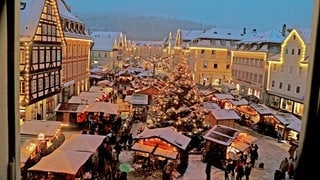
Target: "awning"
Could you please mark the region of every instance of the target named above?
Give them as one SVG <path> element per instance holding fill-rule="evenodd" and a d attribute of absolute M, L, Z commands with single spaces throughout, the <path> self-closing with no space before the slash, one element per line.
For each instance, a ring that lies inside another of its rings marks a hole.
<path fill-rule="evenodd" d="M 86 152 L 92 152 L 92 153 L 96 152 L 97 149 L 102 143 L 106 137 L 107 136 L 98 135 L 80 134 L 73 134 L 70 138 L 66 139 L 64 143 L 60 146 L 57 148 L 60 150 L 72 150 Z"/>
<path fill-rule="evenodd" d="M 83 164 L 87 161 L 92 154 L 91 152 L 83 152 L 71 150 L 59 150 L 57 149 L 50 154 L 41 158 L 39 162 L 33 166 L 28 169 L 28 171 L 42 171 L 46 172 L 63 173 L 68 174 L 75 175 Z"/>
<path fill-rule="evenodd" d="M 155 155 L 164 157 L 172 159 L 177 159 L 178 152 L 173 151 L 164 149 L 162 148 L 156 148 L 156 149 L 153 154 Z"/>
<path fill-rule="evenodd" d="M 54 110 L 56 112 L 64 112 L 75 113 L 79 113 L 83 112 L 83 111 L 85 107 L 85 105 L 78 104 L 72 103 L 59 103 Z"/>
<path fill-rule="evenodd" d="M 107 102 L 93 102 L 87 106 L 84 111 L 89 112 L 102 112 L 106 114 L 118 114 L 118 105 L 116 104 L 111 103 Z"/>
<path fill-rule="evenodd" d="M 241 141 L 237 139 L 233 140 L 233 141 L 231 145 L 233 147 L 243 152 L 244 151 L 248 148 L 249 148 L 251 144 L 246 143 Z"/>
<path fill-rule="evenodd" d="M 144 152 L 148 153 L 152 153 L 154 149 L 154 147 L 152 146 L 145 145 L 138 143 L 134 143 L 134 145 L 130 148 L 133 150 Z"/>
<path fill-rule="evenodd" d="M 57 130 L 61 128 L 61 122 L 59 121 L 53 121 L 35 120 L 26 120 L 20 127 L 20 134 L 23 135 L 30 135 L 37 136 L 41 133 L 42 133 L 46 136 L 48 136 L 52 137 L 56 135 Z"/>

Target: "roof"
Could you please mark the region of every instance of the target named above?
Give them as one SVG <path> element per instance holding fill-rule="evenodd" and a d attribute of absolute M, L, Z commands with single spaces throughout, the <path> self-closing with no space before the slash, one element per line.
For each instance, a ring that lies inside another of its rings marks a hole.
<path fill-rule="evenodd" d="M 221 100 L 228 99 L 234 99 L 234 98 L 231 94 L 219 93 L 214 93 L 214 97 L 216 97 L 216 98 Z"/>
<path fill-rule="evenodd" d="M 69 103 L 61 102 L 63 103 L 59 103 L 54 110 L 56 112 L 64 112 L 79 113 L 83 112 L 84 108 L 85 110 L 85 105 L 83 105 L 79 103 Z"/>
<path fill-rule="evenodd" d="M 169 143 L 179 148 L 180 149 L 185 150 L 187 146 L 188 146 L 191 140 L 192 139 L 176 131 L 171 127 L 163 127 L 165 128 L 160 128 L 150 129 L 146 128 L 143 132 L 135 136 L 134 139 L 147 139 L 155 137 L 157 137 L 168 142 Z"/>
<path fill-rule="evenodd" d="M 249 105 L 261 115 L 272 114 L 273 112 L 270 108 L 263 104 L 260 104 L 252 103 Z"/>
<path fill-rule="evenodd" d="M 220 125 L 216 125 L 210 129 L 204 136 L 204 139 L 221 144 L 227 146 L 229 146 L 237 136 L 239 134 L 239 130 L 226 126 Z"/>
<path fill-rule="evenodd" d="M 221 109 L 219 105 L 217 103 L 211 102 L 203 102 L 203 108 L 208 110 L 217 109 Z"/>
<path fill-rule="evenodd" d="M 272 114 L 274 115 L 273 116 L 284 125 L 288 125 L 292 123 L 297 123 L 294 121 L 301 121 L 301 120 L 292 114 L 291 113 L 277 112 Z"/>
<path fill-rule="evenodd" d="M 228 99 L 228 100 L 232 105 L 237 106 L 244 105 L 248 105 L 249 103 L 246 99 L 242 98 L 243 99 Z"/>
<path fill-rule="evenodd" d="M 258 43 L 256 44 L 265 43 L 277 43 L 281 44 L 286 37 L 282 35 L 282 31 L 278 30 L 269 30 L 261 33 L 259 33 L 255 36 L 251 36 L 253 37 L 246 38 L 239 42 L 241 45 L 241 43 L 245 44 Z M 287 32 L 286 35 L 288 34 Z"/>
<path fill-rule="evenodd" d="M 50 136 L 51 137 L 55 135 L 56 135 L 56 131 L 61 127 L 61 122 L 57 121 L 36 120 L 26 120 L 20 127 L 20 134 L 23 135 L 30 135 L 37 136 L 41 133 L 42 133 L 46 136 Z"/>
<path fill-rule="evenodd" d="M 249 33 L 244 34 L 242 29 L 236 29 L 218 28 L 213 28 L 209 30 L 203 32 L 200 37 L 202 38 L 211 39 L 216 39 L 233 40 L 241 40 L 245 38 L 246 37 L 252 37 L 252 34 L 247 34 Z"/>
<path fill-rule="evenodd" d="M 135 94 L 131 95 L 127 95 L 124 100 L 125 101 L 126 101 L 134 105 L 147 105 L 148 103 L 148 95 L 144 94 Z"/>
<path fill-rule="evenodd" d="M 116 41 L 120 38 L 121 34 L 121 32 L 116 32 L 98 31 L 93 31 L 89 33 L 94 42 L 94 44 L 92 48 L 93 51 L 112 51 L 114 46 L 115 41 Z"/>
<path fill-rule="evenodd" d="M 303 40 L 305 42 L 303 43 L 310 44 L 311 40 L 311 29 L 299 28 L 295 28 Z"/>
<path fill-rule="evenodd" d="M 73 14 L 71 12 L 70 8 L 66 3 L 64 0 L 57 0 L 58 7 L 59 9 L 60 17 L 64 18 L 65 19 L 72 20 L 70 21 L 81 23 L 83 24 L 83 22 L 77 17 Z"/>
<path fill-rule="evenodd" d="M 26 7 L 24 8 L 20 8 L 20 35 L 23 41 L 31 41 L 36 31 L 37 26 L 41 16 L 44 5 L 46 1 L 44 0 L 20 0 L 20 3 L 26 4 L 22 6 L 21 4 L 21 7 Z"/>
<path fill-rule="evenodd" d="M 201 37 L 201 34 L 205 31 L 201 30 L 180 30 L 181 34 L 181 39 L 184 41 L 190 41 Z"/>
<path fill-rule="evenodd" d="M 215 119 L 219 120 L 236 119 L 240 119 L 240 117 L 236 112 L 235 110 L 231 109 L 211 109 L 210 111 L 215 118 Z"/>

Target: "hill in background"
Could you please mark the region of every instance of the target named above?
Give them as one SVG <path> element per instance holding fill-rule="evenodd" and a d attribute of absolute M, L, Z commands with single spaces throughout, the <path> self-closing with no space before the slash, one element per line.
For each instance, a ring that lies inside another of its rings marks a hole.
<path fill-rule="evenodd" d="M 94 31 L 108 31 L 121 32 L 125 33 L 128 39 L 135 40 L 162 40 L 168 36 L 169 32 L 176 33 L 177 29 L 190 29 L 205 30 L 209 29 L 213 26 L 190 21 L 184 20 L 164 18 L 162 17 L 146 16 L 142 16 L 126 14 L 94 14 L 78 13 L 78 18 L 86 24 L 87 30 Z"/>

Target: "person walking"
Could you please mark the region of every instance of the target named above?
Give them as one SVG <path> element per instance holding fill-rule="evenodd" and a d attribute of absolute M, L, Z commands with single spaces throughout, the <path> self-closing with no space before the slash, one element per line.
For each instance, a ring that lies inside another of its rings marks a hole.
<path fill-rule="evenodd" d="M 293 163 L 294 162 L 290 162 L 289 164 L 288 171 L 289 179 L 293 179 L 295 174 L 295 167 Z"/>
<path fill-rule="evenodd" d="M 246 180 L 249 180 L 249 177 L 251 173 L 251 169 L 252 167 L 250 163 L 246 163 L 244 170 L 244 174 L 246 178 Z"/>
<path fill-rule="evenodd" d="M 205 171 L 206 173 L 206 180 L 210 180 L 211 178 L 211 165 L 212 167 L 211 163 L 207 163 Z"/>
<path fill-rule="evenodd" d="M 236 180 L 241 180 L 244 175 L 244 169 L 243 165 L 244 167 L 242 160 L 239 160 L 237 163 L 236 168 L 237 169 L 235 169 L 237 173 L 236 178 Z"/>
<path fill-rule="evenodd" d="M 282 174 L 282 178 L 285 178 L 286 174 L 286 172 L 287 172 L 289 167 L 289 163 L 288 158 L 285 157 L 282 161 L 281 160 L 280 167 L 279 168 Z"/>

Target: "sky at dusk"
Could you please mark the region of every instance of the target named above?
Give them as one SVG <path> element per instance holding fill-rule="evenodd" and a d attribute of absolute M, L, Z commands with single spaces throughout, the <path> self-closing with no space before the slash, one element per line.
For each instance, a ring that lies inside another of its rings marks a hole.
<path fill-rule="evenodd" d="M 225 28 L 250 27 L 262 30 L 277 29 L 281 28 L 283 24 L 287 24 L 287 27 L 311 28 L 312 22 L 312 17 L 314 1 L 312 0 L 249 0 L 65 0 L 71 7 L 72 12 L 76 15 L 81 12 L 82 13 L 86 12 L 99 14 L 102 13 L 126 13 L 138 15 L 151 16 L 166 17 L 175 19 L 188 20 L 216 26 L 217 27 Z"/>

